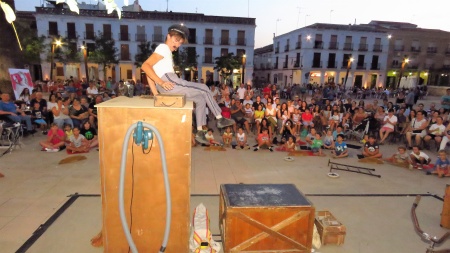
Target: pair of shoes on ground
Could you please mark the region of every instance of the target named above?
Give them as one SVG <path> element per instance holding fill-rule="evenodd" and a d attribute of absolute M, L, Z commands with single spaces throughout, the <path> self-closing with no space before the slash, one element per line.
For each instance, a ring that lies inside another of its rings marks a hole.
<path fill-rule="evenodd" d="M 271 147 L 267 148 L 272 152 L 273 152 L 273 148 Z M 253 150 L 256 151 L 260 150 L 259 149 L 259 147 L 257 147 Z"/>
<path fill-rule="evenodd" d="M 60 151 L 59 147 L 58 149 L 44 148 L 40 151 L 53 152 L 59 152 Z"/>

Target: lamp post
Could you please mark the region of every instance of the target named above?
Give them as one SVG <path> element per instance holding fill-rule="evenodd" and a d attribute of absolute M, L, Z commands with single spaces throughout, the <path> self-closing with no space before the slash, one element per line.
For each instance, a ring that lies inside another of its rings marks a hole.
<path fill-rule="evenodd" d="M 62 44 L 60 40 L 56 40 L 55 42 L 51 44 L 51 64 L 50 77 L 50 81 L 54 80 L 53 79 L 53 72 L 54 56 L 55 46 L 61 46 L 61 44 Z"/>
<path fill-rule="evenodd" d="M 355 59 L 351 57 L 348 59 L 347 68 L 344 84 L 344 90 L 345 90 L 348 77 L 349 72 L 351 65 L 354 60 Z"/>
<path fill-rule="evenodd" d="M 83 46 L 82 44 L 81 49 L 83 50 L 83 54 L 84 64 L 86 76 L 86 81 L 89 85 L 89 75 L 88 71 L 87 54 L 87 47 L 85 46 L 85 42 L 83 42 Z"/>
<path fill-rule="evenodd" d="M 275 37 L 277 34 L 278 36 L 277 31 L 278 22 L 282 20 L 278 18 L 276 21 L 276 28 Z"/>
<path fill-rule="evenodd" d="M 397 85 L 397 89 L 398 89 L 400 84 L 404 69 L 406 64 L 409 63 L 409 58 L 405 57 L 404 58 L 402 62 L 400 73 Z"/>
<path fill-rule="evenodd" d="M 242 69 L 243 67 L 242 76 L 242 83 L 246 84 L 245 83 L 245 75 L 246 59 L 246 54 L 244 54 L 242 58 Z"/>

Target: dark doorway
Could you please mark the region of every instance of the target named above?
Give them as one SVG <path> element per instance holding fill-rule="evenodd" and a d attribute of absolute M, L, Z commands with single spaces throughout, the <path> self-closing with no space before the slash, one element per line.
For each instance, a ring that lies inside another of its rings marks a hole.
<path fill-rule="evenodd" d="M 356 75 L 355 77 L 354 86 L 360 88 L 362 88 L 362 82 L 363 76 L 361 75 Z"/>
<path fill-rule="evenodd" d="M 376 87 L 376 85 L 377 75 L 373 74 L 372 76 L 371 74 L 370 88 L 372 88 Z"/>

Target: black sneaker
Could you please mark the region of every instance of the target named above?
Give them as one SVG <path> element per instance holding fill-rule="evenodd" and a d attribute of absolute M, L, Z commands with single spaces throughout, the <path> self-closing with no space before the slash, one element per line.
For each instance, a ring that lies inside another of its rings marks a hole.
<path fill-rule="evenodd" d="M 258 151 L 260 149 L 258 147 L 254 149 L 254 151 Z"/>
<path fill-rule="evenodd" d="M 430 171 L 426 171 L 426 175 L 431 175 L 432 173 Z"/>
<path fill-rule="evenodd" d="M 217 128 L 223 128 L 234 125 L 235 123 L 236 122 L 232 119 L 230 119 L 224 118 L 223 117 L 221 118 L 217 121 Z"/>
<path fill-rule="evenodd" d="M 202 130 L 198 130 L 200 131 L 197 131 L 195 138 L 196 141 L 202 144 L 208 145 L 209 143 L 209 142 L 206 138 L 205 136 L 206 132 L 207 131 Z"/>
<path fill-rule="evenodd" d="M 49 133 L 47 131 L 43 131 L 42 133 L 43 135 L 47 135 Z"/>
<path fill-rule="evenodd" d="M 360 154 L 357 155 L 358 159 L 363 159 L 364 157 L 364 155 Z"/>
<path fill-rule="evenodd" d="M 273 148 L 271 147 L 267 148 L 271 151 L 269 152 L 273 152 Z"/>

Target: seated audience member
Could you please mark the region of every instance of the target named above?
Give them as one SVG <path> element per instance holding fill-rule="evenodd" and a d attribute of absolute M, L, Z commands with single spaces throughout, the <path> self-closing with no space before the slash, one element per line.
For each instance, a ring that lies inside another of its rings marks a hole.
<path fill-rule="evenodd" d="M 296 146 L 295 141 L 293 136 L 289 136 L 288 140 L 281 146 L 276 149 L 278 151 L 286 151 L 288 152 L 295 151 Z"/>
<path fill-rule="evenodd" d="M 316 137 L 316 133 L 317 133 L 315 129 L 316 128 L 311 128 L 310 131 L 305 138 L 305 140 L 307 144 L 308 147 L 312 147 L 311 146 L 313 142 Z"/>
<path fill-rule="evenodd" d="M 313 153 L 317 153 L 317 155 L 321 156 L 323 155 L 322 150 L 323 142 L 321 138 L 322 138 L 322 134 L 318 132 L 315 135 L 314 141 L 313 139 L 311 146 L 311 149 Z"/>
<path fill-rule="evenodd" d="M 236 144 L 236 149 L 240 150 L 241 149 L 250 149 L 247 142 L 247 136 L 245 132 L 244 132 L 242 127 L 239 127 L 238 132 L 236 134 L 236 140 L 237 146 Z"/>
<path fill-rule="evenodd" d="M 313 115 L 311 113 L 309 108 L 306 108 L 304 113 L 302 113 L 301 117 L 302 121 L 302 125 L 306 128 L 310 127 L 312 128 L 314 127 L 313 120 Z"/>
<path fill-rule="evenodd" d="M 71 125 L 69 124 L 64 124 L 64 128 L 65 140 L 68 144 L 69 143 L 70 137 L 73 136 L 73 130 Z"/>
<path fill-rule="evenodd" d="M 398 146 L 398 151 L 390 157 L 386 159 L 385 160 L 385 161 L 398 165 L 407 167 L 409 163 L 409 156 L 406 152 L 406 148 L 402 146 L 400 146 L 399 148 Z"/>
<path fill-rule="evenodd" d="M 213 129 L 209 128 L 207 131 L 207 133 L 205 135 L 206 140 L 210 143 L 205 145 L 207 145 L 211 146 L 211 145 L 213 146 L 218 145 L 220 146 L 221 144 L 219 142 L 215 141 L 213 133 L 214 132 Z"/>
<path fill-rule="evenodd" d="M 80 128 L 80 133 L 85 137 L 88 142 L 90 148 L 98 146 L 98 143 L 97 132 L 91 125 L 89 121 L 86 121 L 83 125 L 81 129 Z"/>
<path fill-rule="evenodd" d="M 389 108 L 388 115 L 384 116 L 383 123 L 384 124 L 381 128 L 379 132 L 380 134 L 380 144 L 384 144 L 385 139 L 389 136 L 390 133 L 394 132 L 395 128 L 395 124 L 396 125 L 398 120 L 396 116 L 394 114 L 394 110 Z"/>
<path fill-rule="evenodd" d="M 443 135 L 440 145 L 440 149 L 438 150 L 445 150 L 448 142 L 449 142 L 450 138 L 450 123 L 449 123 L 446 128 L 443 134 Z"/>
<path fill-rule="evenodd" d="M 299 136 L 300 134 L 301 121 L 299 120 L 301 119 L 300 112 L 298 108 L 294 108 L 294 110 L 292 114 L 291 115 L 292 120 L 294 125 L 294 131 L 296 136 Z"/>
<path fill-rule="evenodd" d="M 283 124 L 279 132 L 281 136 L 281 142 L 282 144 L 286 143 L 289 138 L 289 137 L 293 137 L 295 143 L 295 136 L 296 132 L 295 131 L 295 127 L 293 123 L 290 119 L 288 119 L 285 124 Z"/>
<path fill-rule="evenodd" d="M 251 104 L 247 103 L 245 106 L 244 111 L 245 112 L 244 119 L 249 123 L 247 124 L 252 124 L 254 119 L 254 112 L 252 106 L 251 108 Z M 249 132 L 248 132 L 249 134 L 251 133 Z"/>
<path fill-rule="evenodd" d="M 233 132 L 232 134 L 231 127 L 226 127 L 224 132 L 222 136 L 222 140 L 225 147 L 230 147 L 232 144 Z"/>
<path fill-rule="evenodd" d="M 70 106 L 69 111 L 69 115 L 72 120 L 74 126 L 81 127 L 89 118 L 89 114 L 88 110 L 85 106 L 81 105 L 79 98 L 75 98 L 72 103 L 72 106 Z"/>
<path fill-rule="evenodd" d="M 245 127 L 248 133 L 250 133 L 250 130 L 249 123 L 245 118 L 245 111 L 243 106 L 239 100 L 236 100 L 235 104 L 231 106 L 230 111 L 231 109 L 231 117 L 235 122 L 233 126 L 234 133 L 235 132 L 237 132 L 236 126 L 238 125 L 236 124 L 243 124 Z"/>
<path fill-rule="evenodd" d="M 6 93 L 2 93 L 4 94 L 1 94 L 0 109 L 0 115 L 4 115 L 5 116 L 10 120 L 14 122 L 18 122 L 19 123 L 23 121 L 26 123 L 28 133 L 33 134 L 36 132 L 33 128 L 30 115 L 26 115 L 22 110 L 18 109 L 14 103 L 10 100 L 10 95 Z"/>
<path fill-rule="evenodd" d="M 89 121 L 93 127 L 97 125 L 97 109 L 96 105 L 97 105 L 103 102 L 104 98 L 103 100 L 102 96 L 98 95 L 99 96 L 96 96 L 94 101 L 91 103 L 90 103 L 88 108 L 89 112 Z"/>
<path fill-rule="evenodd" d="M 442 136 L 444 135 L 446 128 L 443 124 L 443 120 L 441 116 L 438 116 L 436 119 L 436 123 L 432 124 L 427 131 L 428 133 L 423 139 L 426 145 L 429 146 L 429 143 L 431 139 L 435 140 L 436 144 L 436 146 L 438 149 L 442 140 Z"/>
<path fill-rule="evenodd" d="M 58 128 L 57 124 L 53 123 L 52 123 L 49 131 L 48 132 L 47 137 L 45 141 L 41 141 L 40 144 L 43 149 L 44 150 L 49 151 L 53 151 L 55 152 L 60 150 L 65 144 L 65 136 L 63 130 Z"/>
<path fill-rule="evenodd" d="M 344 140 L 344 135 L 342 134 L 338 134 L 337 137 L 336 141 L 334 144 L 334 150 L 331 151 L 332 154 L 334 158 L 343 158 L 348 156 L 348 152 L 346 143 L 342 140 Z"/>
<path fill-rule="evenodd" d="M 266 148 L 273 152 L 272 146 L 271 145 L 269 136 L 267 128 L 262 128 L 262 133 L 259 134 L 257 138 L 257 142 L 258 142 L 257 146 L 254 150 L 254 151 L 258 151 L 261 148 Z"/>
<path fill-rule="evenodd" d="M 41 130 L 44 135 L 47 134 L 47 123 L 44 116 L 43 117 L 44 113 L 38 108 L 40 107 L 39 103 L 35 103 L 34 105 L 33 103 L 33 109 L 31 115 L 31 117 L 34 123 L 38 125 L 39 125 Z"/>
<path fill-rule="evenodd" d="M 37 102 L 40 106 L 39 109 L 45 113 L 47 110 L 47 102 L 44 98 L 43 100 L 43 93 L 41 92 L 36 92 L 36 97 L 31 100 L 30 103 L 32 105 Z"/>
<path fill-rule="evenodd" d="M 57 100 L 57 104 L 52 108 L 52 112 L 54 119 L 54 123 L 58 124 L 58 128 L 62 128 L 65 124 L 70 124 L 73 128 L 73 124 L 72 120 L 69 115 L 69 101 L 68 97 L 63 99 L 59 98 Z"/>
<path fill-rule="evenodd" d="M 428 155 L 421 151 L 418 145 L 412 147 L 412 151 L 410 155 L 411 165 L 410 163 L 410 168 L 419 169 L 423 169 L 423 165 L 426 165 L 430 163 L 431 161 L 431 160 Z"/>
<path fill-rule="evenodd" d="M 254 102 L 253 101 L 250 97 L 251 96 L 246 95 L 244 100 L 243 101 L 243 105 L 246 106 L 248 104 L 250 104 L 251 108 L 252 107 Z"/>
<path fill-rule="evenodd" d="M 363 107 L 359 107 L 355 112 L 353 117 L 352 120 L 353 124 L 353 128 L 354 128 L 363 122 L 363 121 L 367 116 L 366 112 L 364 111 Z"/>
<path fill-rule="evenodd" d="M 89 144 L 85 137 L 81 134 L 80 133 L 80 128 L 75 126 L 73 129 L 73 136 L 71 136 L 69 140 L 70 142 L 68 146 L 67 144 L 67 150 L 69 150 L 73 152 L 89 152 L 90 149 Z"/>
<path fill-rule="evenodd" d="M 359 158 L 382 158 L 382 154 L 379 151 L 379 146 L 376 142 L 376 140 L 374 136 L 369 136 L 369 140 L 364 145 L 364 149 L 362 153 L 362 155 L 358 155 Z"/>
<path fill-rule="evenodd" d="M 272 103 L 268 101 L 266 106 L 265 113 L 265 117 L 269 122 L 273 130 L 274 129 L 277 127 L 276 109 L 276 106 L 272 104 Z"/>
<path fill-rule="evenodd" d="M 326 132 L 326 134 L 323 140 L 324 145 L 323 143 L 325 149 L 333 149 L 334 147 L 334 139 L 331 129 L 328 129 Z"/>
<path fill-rule="evenodd" d="M 427 132 L 426 131 L 428 124 L 427 120 L 424 117 L 423 111 L 419 111 L 416 113 L 416 117 L 412 119 L 409 128 L 406 132 L 406 137 L 409 147 L 409 149 L 412 149 L 412 137 L 414 137 L 416 142 L 415 145 L 420 145 L 421 143 L 422 138 L 426 136 Z"/>
<path fill-rule="evenodd" d="M 256 133 L 259 133 L 260 129 L 261 122 L 264 117 L 263 105 L 261 104 L 259 104 L 254 112 L 254 120 L 256 124 Z"/>
<path fill-rule="evenodd" d="M 439 178 L 440 177 L 450 177 L 450 162 L 445 151 L 441 150 L 438 153 L 438 158 L 432 170 L 426 172 L 427 175 L 433 174 L 437 174 Z"/>

